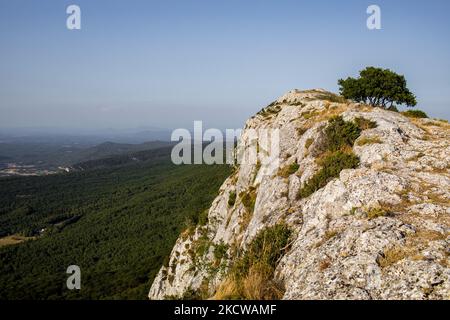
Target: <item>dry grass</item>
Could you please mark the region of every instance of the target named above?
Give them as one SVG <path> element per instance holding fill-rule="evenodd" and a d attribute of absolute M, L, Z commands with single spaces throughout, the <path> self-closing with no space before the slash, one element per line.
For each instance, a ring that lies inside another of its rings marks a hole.
<path fill-rule="evenodd" d="M 287 214 L 292 214 L 296 212 L 297 211 L 294 207 L 290 207 L 287 211 Z"/>
<path fill-rule="evenodd" d="M 322 260 L 319 265 L 319 270 L 323 272 L 324 270 L 328 269 L 331 265 L 331 259 L 329 258 L 325 258 L 327 259 Z"/>
<path fill-rule="evenodd" d="M 338 235 L 341 232 L 338 230 L 327 230 L 325 233 L 323 238 L 317 243 L 315 245 L 316 248 L 320 247 L 328 241 Z"/>
<path fill-rule="evenodd" d="M 241 228 L 240 230 L 243 231 L 245 231 L 249 225 L 253 216 L 253 211 L 249 212 L 251 211 L 245 210 L 241 218 L 240 224 L 239 224 Z"/>
<path fill-rule="evenodd" d="M 276 300 L 281 299 L 284 293 L 284 289 L 280 282 L 276 282 L 273 280 L 269 280 L 265 272 L 261 272 L 258 268 L 251 268 L 248 274 L 242 283 L 243 285 L 243 292 L 244 296 L 250 300 Z"/>
<path fill-rule="evenodd" d="M 327 121 L 336 116 L 340 115 L 344 112 L 348 110 L 349 108 L 347 104 L 336 104 L 330 107 L 326 107 L 324 110 L 318 111 L 308 111 L 304 112 L 300 115 L 302 119 L 311 120 L 310 127 L 315 123 L 321 122 L 323 121 Z"/>
<path fill-rule="evenodd" d="M 418 154 L 407 159 L 407 161 L 416 161 L 425 156 L 426 155 L 422 152 L 419 152 Z"/>
<path fill-rule="evenodd" d="M 434 140 L 434 132 L 430 128 L 425 125 L 421 119 L 414 118 L 410 118 L 411 122 L 419 128 L 424 131 L 424 133 L 422 137 L 422 140 L 427 141 Z"/>
<path fill-rule="evenodd" d="M 407 214 L 408 208 L 416 202 L 412 202 L 409 198 L 410 194 L 414 192 L 413 191 L 410 186 L 409 186 L 404 189 L 396 193 L 402 200 L 397 203 L 391 203 L 381 202 L 376 206 L 368 209 L 366 212 L 369 219 L 372 219 L 383 216 L 392 216 L 400 214 Z"/>
<path fill-rule="evenodd" d="M 379 206 L 381 207 L 373 207 L 368 209 L 367 212 L 367 216 L 369 220 L 375 219 L 379 217 L 382 217 L 387 216 L 390 214 L 390 210 L 387 208 L 383 206 Z"/>
<path fill-rule="evenodd" d="M 310 138 L 306 140 L 305 144 L 305 148 L 307 149 L 311 146 L 314 141 L 314 139 L 312 138 Z"/>
<path fill-rule="evenodd" d="M 428 203 L 435 204 L 439 204 L 450 205 L 450 199 L 446 198 L 444 198 L 441 196 L 435 193 L 430 192 L 430 193 L 423 194 L 428 198 L 427 204 Z"/>
<path fill-rule="evenodd" d="M 239 280 L 229 277 L 221 283 L 213 297 L 213 299 L 220 300 L 238 300 L 242 299 L 249 300 L 277 300 L 281 299 L 285 291 L 283 284 L 272 279 L 269 279 L 267 273 L 255 267 L 252 267 L 244 278 Z"/>
<path fill-rule="evenodd" d="M 295 162 L 291 164 L 279 169 L 278 174 L 278 176 L 282 177 L 287 178 L 298 171 L 299 167 L 299 165 Z"/>
<path fill-rule="evenodd" d="M 338 105 L 334 108 L 330 108 L 326 110 L 321 112 L 316 116 L 314 117 L 314 121 L 317 122 L 327 121 L 334 117 L 339 115 L 348 110 L 349 109 L 347 104 L 342 104 Z"/>
<path fill-rule="evenodd" d="M 432 170 L 426 170 L 428 171 L 435 174 L 449 174 L 449 166 L 448 166 L 444 168 L 441 168 L 433 167 Z"/>
<path fill-rule="evenodd" d="M 327 230 L 325 234 L 325 237 L 326 241 L 327 241 L 333 238 L 339 234 L 341 232 L 338 230 Z"/>
<path fill-rule="evenodd" d="M 440 260 L 439 263 L 445 268 L 449 268 L 450 266 L 450 260 L 448 255 L 447 253 L 446 258 Z"/>
<path fill-rule="evenodd" d="M 406 248 L 398 246 L 393 247 L 385 250 L 381 256 L 377 259 L 378 264 L 381 268 L 385 268 L 394 264 L 406 258 L 410 253 Z"/>
<path fill-rule="evenodd" d="M 260 300 L 264 293 L 265 282 L 266 278 L 264 274 L 255 268 L 251 268 L 247 276 L 242 280 L 242 290 L 243 296 L 250 300 Z"/>
<path fill-rule="evenodd" d="M 350 102 L 344 97 L 336 94 L 330 93 L 322 93 L 317 96 L 318 100 L 319 99 L 325 100 L 329 102 L 344 104 Z"/>
<path fill-rule="evenodd" d="M 384 142 L 378 137 L 361 137 L 356 141 L 356 145 L 360 146 L 372 144 L 380 144 Z"/>
<path fill-rule="evenodd" d="M 364 104 L 360 106 L 355 110 L 359 111 L 368 112 L 373 112 L 373 111 L 376 107 L 375 108 L 371 106 Z"/>
<path fill-rule="evenodd" d="M 257 195 L 255 187 L 250 187 L 247 191 L 243 192 L 241 192 L 239 196 L 241 200 L 241 202 L 244 206 L 246 210 L 244 212 L 241 217 L 241 223 L 240 221 L 241 230 L 245 230 L 248 226 L 253 216 L 256 199 Z"/>
<path fill-rule="evenodd" d="M 250 187 L 249 189 L 245 191 L 240 193 L 239 196 L 241 200 L 242 203 L 246 209 L 248 211 L 252 213 L 253 213 L 255 204 L 256 202 L 256 195 L 257 197 L 256 188 L 254 187 Z"/>
<path fill-rule="evenodd" d="M 296 130 L 298 135 L 301 136 L 309 129 L 309 127 L 303 126 L 302 127 L 298 127 Z"/>
<path fill-rule="evenodd" d="M 430 126 L 443 127 L 444 125 L 444 123 L 437 122 L 431 121 L 430 122 L 426 122 L 422 124 L 425 126 Z"/>
<path fill-rule="evenodd" d="M 291 233 L 290 229 L 286 225 L 283 224 L 263 229 L 252 241 L 245 252 L 241 255 L 236 252 L 232 253 L 237 256 L 230 268 L 226 279 L 221 283 L 216 292 L 214 298 L 217 299 L 235 299 L 258 300 L 270 300 L 279 299 L 283 296 L 284 288 L 282 284 L 274 279 L 274 272 L 277 264 L 289 246 L 289 240 Z"/>
<path fill-rule="evenodd" d="M 381 256 L 377 260 L 378 264 L 383 268 L 393 265 L 398 262 L 402 260 L 407 258 L 415 261 L 422 260 L 426 257 L 420 252 L 427 249 L 430 242 L 437 241 L 442 241 L 446 239 L 450 234 L 450 233 L 444 234 L 436 231 L 425 229 L 420 229 L 412 234 L 408 234 L 405 240 L 405 244 L 402 246 L 397 245 L 389 248 L 385 250 Z M 412 223 L 414 222 L 407 219 L 401 219 L 408 222 Z"/>
<path fill-rule="evenodd" d="M 215 296 L 214 294 L 213 299 L 218 300 L 229 300 L 235 298 L 236 300 L 239 296 L 238 295 L 239 290 L 238 285 L 238 283 L 230 278 L 226 278 L 220 285 L 216 291 Z"/>
<path fill-rule="evenodd" d="M 239 177 L 239 168 L 236 166 L 234 166 L 233 169 L 234 172 L 232 174 L 229 179 L 230 179 L 230 183 L 234 185 L 236 185 L 237 182 Z"/>
<path fill-rule="evenodd" d="M 377 127 L 377 123 L 371 120 L 362 117 L 358 117 L 354 119 L 355 122 L 362 131 L 372 129 Z"/>
<path fill-rule="evenodd" d="M 444 234 L 436 231 L 421 229 L 423 230 L 418 230 L 415 234 L 411 236 L 411 241 L 413 241 L 417 240 L 421 242 L 427 243 L 434 241 L 445 240 L 446 238 L 449 234 Z"/>

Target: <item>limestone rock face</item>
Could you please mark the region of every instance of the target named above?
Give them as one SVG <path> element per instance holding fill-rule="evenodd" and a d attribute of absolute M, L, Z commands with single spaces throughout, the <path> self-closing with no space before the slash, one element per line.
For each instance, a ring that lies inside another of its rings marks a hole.
<path fill-rule="evenodd" d="M 294 239 L 289 250 L 278 263 L 275 273 L 276 279 L 283 282 L 285 288 L 284 299 L 450 299 L 450 125 L 444 121 L 408 118 L 399 113 L 352 103 L 323 90 L 293 91 L 285 95 L 247 121 L 237 148 L 245 151 L 253 142 L 250 137 L 251 129 L 279 129 L 279 161 L 275 164 L 241 163 L 222 186 L 208 213 L 208 223 L 183 233 L 176 242 L 167 265 L 162 267 L 154 281 L 149 293 L 149 299 L 164 299 L 170 297 L 181 297 L 201 289 L 212 297 L 226 274 L 230 262 L 236 252 L 243 251 L 260 230 L 283 221 L 294 230 Z M 375 122 L 377 126 L 363 131 L 352 148 L 360 160 L 358 168 L 342 170 L 339 176 L 307 198 L 299 199 L 298 191 L 320 168 L 316 161 L 324 138 L 324 130 L 330 118 L 339 114 L 347 121 L 362 118 Z M 241 197 L 243 193 L 250 193 L 255 197 L 254 208 L 248 209 Z M 286 175 L 279 172 L 293 163 L 298 163 L 298 171 Z M 218 262 L 215 249 L 224 247 L 227 252 Z"/>

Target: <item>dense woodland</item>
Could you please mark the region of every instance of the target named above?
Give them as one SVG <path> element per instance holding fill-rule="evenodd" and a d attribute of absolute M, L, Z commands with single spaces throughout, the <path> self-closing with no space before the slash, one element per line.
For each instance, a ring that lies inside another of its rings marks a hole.
<path fill-rule="evenodd" d="M 196 165 L 175 166 L 170 161 L 169 153 L 155 152 L 156 157 L 149 157 L 137 163 L 110 166 L 110 161 L 98 168 L 66 174 L 41 177 L 21 177 L 0 179 L 0 235 L 20 234 L 38 237 L 20 244 L 0 248 L 0 299 L 145 299 L 152 281 L 181 231 L 191 221 L 197 221 L 200 213 L 209 207 L 223 181 L 231 170 L 227 165 L 218 166 Z M 81 267 L 81 290 L 69 291 L 66 287 L 66 268 L 73 263 Z"/>

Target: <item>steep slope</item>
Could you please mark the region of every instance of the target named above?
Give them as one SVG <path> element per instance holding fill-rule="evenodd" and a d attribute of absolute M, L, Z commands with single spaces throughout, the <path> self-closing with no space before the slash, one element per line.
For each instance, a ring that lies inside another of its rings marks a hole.
<path fill-rule="evenodd" d="M 260 162 L 240 164 L 222 186 L 208 213 L 208 223 L 186 231 L 179 237 L 168 261 L 156 277 L 149 293 L 149 299 L 180 298 L 266 298 L 281 297 L 285 299 L 450 299 L 450 201 L 450 125 L 444 121 L 408 118 L 398 113 L 353 103 L 324 90 L 294 91 L 288 93 L 247 121 L 237 149 L 246 150 L 254 143 L 250 137 L 251 129 L 278 128 L 280 133 L 280 161 L 275 169 Z M 292 231 L 289 243 L 270 257 L 274 269 L 261 274 L 261 263 L 253 268 L 248 252 L 259 247 L 253 243 L 262 239 L 263 252 L 272 238 L 265 238 L 264 231 L 282 223 Z M 238 276 L 236 271 L 245 261 L 245 267 Z"/>

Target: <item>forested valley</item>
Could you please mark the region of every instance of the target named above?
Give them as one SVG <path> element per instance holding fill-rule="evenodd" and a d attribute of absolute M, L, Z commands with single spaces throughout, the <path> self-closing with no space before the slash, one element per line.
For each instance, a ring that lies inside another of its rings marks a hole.
<path fill-rule="evenodd" d="M 181 231 L 198 220 L 198 215 L 207 209 L 218 192 L 220 186 L 230 172 L 228 165 L 173 165 L 170 160 L 170 148 L 152 151 L 154 156 L 142 157 L 142 161 L 131 162 L 118 159 L 101 160 L 84 166 L 84 170 L 63 174 L 35 177 L 13 177 L 0 179 L 0 237 L 16 234 L 30 238 L 23 243 L 0 247 L 0 299 L 146 299 L 152 281 Z M 69 265 L 78 265 L 81 269 L 81 290 L 68 290 L 66 286 L 66 270 Z"/>

